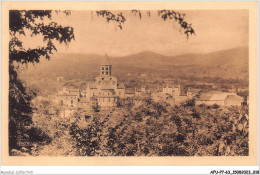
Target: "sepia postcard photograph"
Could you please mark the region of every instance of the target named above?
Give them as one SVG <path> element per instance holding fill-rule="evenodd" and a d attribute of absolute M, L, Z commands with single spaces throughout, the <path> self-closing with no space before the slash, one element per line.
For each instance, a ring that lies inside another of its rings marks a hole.
<path fill-rule="evenodd" d="M 48 2 L 2 2 L 2 53 L 1 57 L 2 67 L 2 127 L 2 158 L 3 165 L 258 165 L 258 9 L 258 2 Z"/>

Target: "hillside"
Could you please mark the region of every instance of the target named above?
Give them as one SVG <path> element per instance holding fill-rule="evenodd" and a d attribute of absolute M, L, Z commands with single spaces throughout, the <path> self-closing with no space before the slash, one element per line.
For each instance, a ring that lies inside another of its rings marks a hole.
<path fill-rule="evenodd" d="M 134 73 L 141 72 L 145 73 L 150 72 L 157 72 L 176 75 L 180 74 L 185 75 L 190 75 L 202 77 L 205 76 L 227 78 L 233 78 L 248 79 L 248 48 L 238 48 L 220 51 L 204 54 L 188 54 L 176 56 L 166 56 L 151 52 L 146 51 L 138 54 L 122 57 L 110 57 L 110 61 L 113 65 L 113 73 L 117 76 L 124 76 L 130 73 Z M 39 77 L 43 76 L 56 78 L 58 76 L 64 76 L 72 79 L 78 76 L 87 80 L 93 78 L 98 75 L 100 62 L 103 57 L 102 56 L 83 54 L 60 54 L 52 57 L 51 61 L 44 61 L 33 66 L 29 66 L 27 70 L 22 72 L 22 76 L 38 75 Z"/>
<path fill-rule="evenodd" d="M 174 56 L 164 56 L 156 53 L 150 52 L 144 52 L 137 54 L 125 57 L 119 58 L 114 58 L 116 64 L 121 64 L 125 63 L 133 65 L 140 65 L 145 66 L 146 64 L 150 66 L 151 65 L 155 65 L 153 66 L 160 65 L 177 65 L 188 66 L 192 65 L 203 66 L 208 66 L 212 67 L 217 66 L 232 66 L 235 68 L 241 68 L 247 70 L 248 68 L 248 50 L 247 46 L 242 48 L 238 48 L 227 50 L 220 51 L 204 54 L 189 54 Z"/>

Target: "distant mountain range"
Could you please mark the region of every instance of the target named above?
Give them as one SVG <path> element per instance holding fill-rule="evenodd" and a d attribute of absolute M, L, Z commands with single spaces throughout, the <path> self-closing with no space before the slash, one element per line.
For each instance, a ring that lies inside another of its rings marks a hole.
<path fill-rule="evenodd" d="M 147 65 L 145 64 L 154 65 L 189 65 L 210 66 L 214 66 L 228 64 L 233 66 L 237 66 L 241 67 L 248 68 L 248 50 L 247 46 L 242 48 L 237 48 L 228 50 L 224 50 L 205 54 L 187 54 L 175 56 L 165 56 L 152 52 L 148 52 L 148 51 L 137 54 L 124 57 L 114 58 L 110 59 L 113 61 L 115 60 L 115 64 L 121 64 L 125 63 L 130 64 L 136 65 L 134 64 Z"/>
<path fill-rule="evenodd" d="M 115 74 L 120 76 L 128 73 L 137 72 L 155 71 L 162 72 L 160 71 L 172 72 L 175 74 L 179 73 L 196 76 L 204 76 L 228 78 L 233 78 L 248 79 L 249 73 L 248 74 L 249 66 L 249 56 L 248 47 L 241 47 L 232 49 L 219 51 L 203 54 L 187 54 L 175 56 L 166 56 L 152 52 L 147 51 L 132 55 L 121 57 L 110 57 L 110 62 L 112 63 Z M 100 63 L 103 57 L 101 56 L 85 54 L 60 54 L 55 56 L 49 61 L 45 61 L 32 67 L 31 65 L 25 73 L 26 74 L 41 74 L 45 76 L 65 76 L 72 72 L 74 73 L 83 74 L 87 77 L 93 74 L 97 75 L 99 70 Z"/>

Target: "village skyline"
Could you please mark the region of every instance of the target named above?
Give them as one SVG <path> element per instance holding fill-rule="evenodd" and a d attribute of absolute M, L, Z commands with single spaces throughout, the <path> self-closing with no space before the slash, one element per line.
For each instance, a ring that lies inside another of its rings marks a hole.
<path fill-rule="evenodd" d="M 229 87 L 223 88 L 223 84 L 219 84 L 214 81 L 210 83 L 202 80 L 198 82 L 186 82 L 183 79 L 178 79 L 171 75 L 170 78 L 163 78 L 163 74 L 140 72 L 136 74 L 128 73 L 127 78 L 126 85 L 118 80 L 118 77 L 115 77 L 113 73 L 113 66 L 107 54 L 103 56 L 98 69 L 99 73 L 99 76 L 95 77 L 93 81 L 86 81 L 86 86 L 80 87 L 75 87 L 73 83 L 68 86 L 66 77 L 57 77 L 57 81 L 64 85 L 60 88 L 54 96 L 49 96 L 54 103 L 61 106 L 65 106 L 65 110 L 61 114 L 62 117 L 70 117 L 78 108 L 89 109 L 84 115 L 95 115 L 90 113 L 92 107 L 94 112 L 119 110 L 124 105 L 120 103 L 120 100 L 127 99 L 144 99 L 149 96 L 153 101 L 160 103 L 167 103 L 172 106 L 179 105 L 190 100 L 195 102 L 193 103 L 197 105 L 215 105 L 219 107 L 227 107 L 242 106 L 249 103 L 249 99 L 248 96 L 242 96 L 240 92 L 248 91 L 248 86 L 242 85 L 238 86 L 231 83 Z M 140 81 L 134 86 L 129 86 L 128 80 L 135 81 Z M 185 82 L 184 85 L 180 82 Z M 130 80 L 134 78 L 136 80 Z"/>
<path fill-rule="evenodd" d="M 95 11 L 74 11 L 56 14 L 52 11 L 15 11 L 11 12 L 11 24 L 16 24 L 15 19 L 27 20 L 27 15 L 34 17 L 39 14 L 54 15 L 48 19 L 42 18 L 34 21 L 35 26 L 20 32 L 25 35 L 18 38 L 22 43 L 16 44 L 16 32 L 10 42 L 19 46 L 9 49 L 16 59 L 10 64 L 19 75 L 19 83 L 26 87 L 31 94 L 28 105 L 31 111 L 28 115 L 31 123 L 25 121 L 25 127 L 29 131 L 20 129 L 10 146 L 9 154 L 14 156 L 24 154 L 51 156 L 210 156 L 231 156 L 240 155 L 245 156 L 249 155 L 248 141 L 249 69 L 248 24 L 248 10 L 226 10 L 180 11 L 176 12 L 171 10 L 151 11 L 109 11 L 105 10 Z M 16 62 L 23 64 L 20 59 L 27 48 L 29 56 L 24 58 L 26 65 L 21 68 Z M 26 38 L 29 32 L 39 34 L 34 37 L 35 41 Z M 33 52 L 38 56 L 36 60 L 30 61 Z M 9 104 L 19 108 L 13 99 Z M 29 133 L 34 140 L 27 142 Z M 40 133 L 34 136 L 35 128 Z M 51 21 L 58 21 L 61 26 L 56 23 Z M 47 59 L 41 62 L 43 56 Z M 56 26 L 57 34 L 53 31 Z M 54 51 L 58 53 L 52 55 Z M 17 57 L 17 53 L 22 54 Z"/>

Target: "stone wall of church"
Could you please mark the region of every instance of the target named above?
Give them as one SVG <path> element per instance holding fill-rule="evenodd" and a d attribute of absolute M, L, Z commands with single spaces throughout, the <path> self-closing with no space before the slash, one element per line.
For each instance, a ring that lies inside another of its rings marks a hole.
<path fill-rule="evenodd" d="M 120 98 L 124 98 L 125 96 L 125 89 L 116 89 L 115 91 L 116 95 L 120 97 Z"/>

